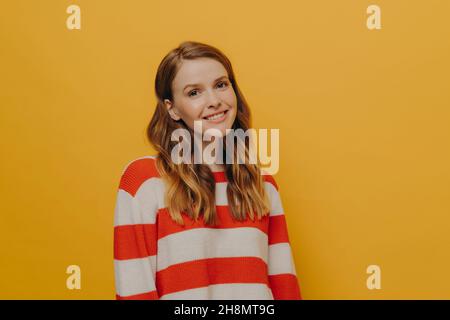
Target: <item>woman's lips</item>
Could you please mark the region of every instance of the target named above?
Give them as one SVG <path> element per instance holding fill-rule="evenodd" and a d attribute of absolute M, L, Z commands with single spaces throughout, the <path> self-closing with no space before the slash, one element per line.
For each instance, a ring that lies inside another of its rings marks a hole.
<path fill-rule="evenodd" d="M 210 122 L 213 123 L 219 123 L 225 120 L 226 119 L 228 110 L 226 110 L 222 113 L 224 114 L 218 118 L 217 119 L 217 115 L 212 119 L 203 118 L 205 119 L 205 120 Z"/>

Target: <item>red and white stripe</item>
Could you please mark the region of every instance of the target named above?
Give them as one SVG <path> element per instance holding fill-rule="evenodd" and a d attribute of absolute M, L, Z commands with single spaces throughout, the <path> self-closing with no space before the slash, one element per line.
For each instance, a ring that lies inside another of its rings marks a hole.
<path fill-rule="evenodd" d="M 297 299 L 301 299 L 299 287 L 289 240 L 284 212 L 276 183 L 272 176 L 264 174 L 265 186 L 271 203 L 270 216 L 260 220 L 240 222 L 232 220 L 226 195 L 227 182 L 223 173 L 214 173 L 216 181 L 216 209 L 221 223 L 219 227 L 206 227 L 201 219 L 195 223 L 184 214 L 185 227 L 178 225 L 171 220 L 164 202 L 164 185 L 155 167 L 155 157 L 149 156 L 137 159 L 128 164 L 122 174 L 117 197 L 114 220 L 114 262 L 117 299 Z"/>

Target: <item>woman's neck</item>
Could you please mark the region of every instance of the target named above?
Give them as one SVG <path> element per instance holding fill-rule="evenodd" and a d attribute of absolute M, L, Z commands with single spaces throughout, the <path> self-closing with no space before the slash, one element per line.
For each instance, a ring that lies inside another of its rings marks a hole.
<path fill-rule="evenodd" d="M 225 170 L 225 166 L 222 164 L 208 164 L 208 165 L 210 168 L 212 172 L 224 172 Z"/>
<path fill-rule="evenodd" d="M 218 162 L 223 162 L 223 160 L 221 159 L 219 159 L 219 153 L 216 153 L 215 151 L 215 159 L 213 159 L 212 163 L 207 163 L 209 161 L 203 162 L 205 163 L 208 165 L 212 172 L 224 172 L 225 170 L 225 165 Z M 204 151 L 209 144 L 214 143 L 212 142 L 206 141 L 202 141 L 203 145 L 202 146 L 202 151 Z M 211 161 L 212 159 L 208 160 Z M 205 159 L 202 160 L 205 161 Z"/>

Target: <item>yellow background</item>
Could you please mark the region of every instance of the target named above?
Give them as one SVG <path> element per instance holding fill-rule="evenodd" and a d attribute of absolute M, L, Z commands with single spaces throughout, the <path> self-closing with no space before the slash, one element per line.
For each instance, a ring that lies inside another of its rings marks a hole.
<path fill-rule="evenodd" d="M 154 79 L 157 66 L 165 54 L 185 39 L 206 42 L 223 50 L 233 63 L 238 82 L 252 109 L 255 128 L 280 128 L 280 171 L 276 176 L 288 222 L 290 238 L 303 297 L 307 299 L 450 299 L 450 174 L 449 129 L 450 111 L 450 50 L 449 1 L 241 1 L 105 1 L 2 1 L 0 13 L 1 194 L 0 255 L 0 298 L 114 299 L 113 259 L 113 216 L 117 189 L 121 171 L 128 162 L 138 157 L 155 153 L 145 139 L 145 128 L 155 108 Z M 67 290 L 65 268 L 72 264 L 80 265 L 82 274 L 81 290 Z M 382 30 L 367 30 L 366 9 L 371 3 L 381 6 Z M 381 290 L 368 290 L 366 269 L 371 263 L 381 267 Z M 81 30 L 68 30 L 66 9 L 72 3 L 81 7 Z"/>

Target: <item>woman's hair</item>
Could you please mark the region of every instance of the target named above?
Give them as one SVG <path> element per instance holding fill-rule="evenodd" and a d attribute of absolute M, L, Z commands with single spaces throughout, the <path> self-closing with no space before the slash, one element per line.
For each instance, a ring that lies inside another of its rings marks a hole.
<path fill-rule="evenodd" d="M 147 129 L 147 137 L 158 153 L 156 160 L 156 167 L 167 186 L 165 197 L 167 208 L 172 219 L 179 224 L 185 225 L 180 212 L 185 212 L 190 218 L 196 221 L 202 211 L 205 224 L 210 225 L 217 225 L 218 221 L 215 200 L 215 182 L 213 173 L 207 164 L 185 163 L 177 164 L 172 161 L 171 156 L 172 148 L 180 142 L 171 141 L 172 132 L 177 129 L 187 129 L 193 138 L 193 131 L 181 119 L 176 121 L 171 118 L 164 104 L 164 100 L 168 99 L 173 102 L 172 82 L 184 60 L 191 60 L 199 58 L 211 58 L 221 63 L 227 71 L 229 79 L 237 97 L 237 113 L 232 129 L 241 129 L 245 132 L 250 128 L 251 122 L 250 111 L 247 103 L 236 82 L 235 76 L 230 61 L 220 50 L 209 45 L 197 42 L 188 41 L 182 43 L 164 57 L 158 68 L 155 80 L 155 91 L 157 99 L 156 109 Z M 269 200 L 264 187 L 264 180 L 261 172 L 259 159 L 255 165 L 248 162 L 249 144 L 241 141 L 236 141 L 245 147 L 244 151 L 245 163 L 236 163 L 238 148 L 234 147 L 232 164 L 224 160 L 225 174 L 228 181 L 227 188 L 228 204 L 231 210 L 232 218 L 243 222 L 248 216 L 254 221 L 255 212 L 259 219 L 269 214 L 270 207 Z M 230 155 L 225 156 L 226 145 L 224 149 L 224 159 Z M 190 158 L 193 159 L 193 151 Z M 241 139 L 237 136 L 237 140 Z"/>

